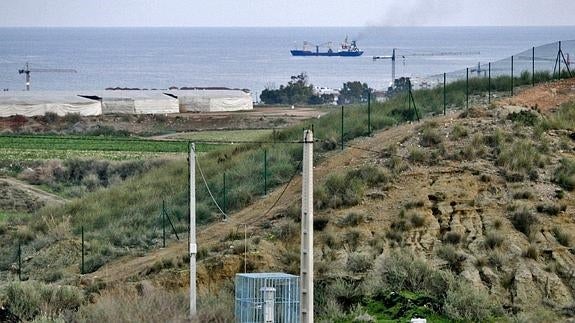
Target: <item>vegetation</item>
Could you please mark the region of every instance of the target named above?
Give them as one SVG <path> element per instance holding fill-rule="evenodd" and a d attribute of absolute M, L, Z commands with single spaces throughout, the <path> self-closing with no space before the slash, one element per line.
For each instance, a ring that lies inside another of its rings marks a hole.
<path fill-rule="evenodd" d="M 334 99 L 333 95 L 323 95 L 319 96 L 315 94 L 313 85 L 309 83 L 308 76 L 304 73 L 292 77 L 291 78 L 287 85 L 280 85 L 279 89 L 273 89 L 267 88 L 263 90 L 260 96 L 261 101 L 267 104 L 321 104 L 332 103 Z"/>
<path fill-rule="evenodd" d="M 374 90 L 370 89 L 366 83 L 362 83 L 358 81 L 351 81 L 343 84 L 340 94 L 338 98 L 338 103 L 341 104 L 364 103 L 368 101 L 369 93 Z"/>

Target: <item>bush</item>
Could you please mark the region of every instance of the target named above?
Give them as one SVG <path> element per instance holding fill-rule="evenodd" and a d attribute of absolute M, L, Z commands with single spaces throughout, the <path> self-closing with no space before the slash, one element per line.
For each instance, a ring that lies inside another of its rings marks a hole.
<path fill-rule="evenodd" d="M 553 180 L 556 183 L 566 190 L 571 191 L 575 189 L 575 161 L 567 158 L 563 158 L 560 162 L 560 166 L 555 170 Z"/>
<path fill-rule="evenodd" d="M 458 124 L 456 124 L 453 128 L 451 132 L 451 137 L 450 135 L 451 140 L 458 140 L 460 139 L 468 136 L 468 132 L 469 132 L 467 128 Z"/>
<path fill-rule="evenodd" d="M 420 144 L 424 147 L 430 147 L 435 146 L 443 142 L 443 138 L 441 134 L 436 130 L 430 127 L 425 127 L 423 130 L 420 140 Z"/>
<path fill-rule="evenodd" d="M 455 284 L 451 285 L 447 292 L 444 307 L 445 312 L 450 319 L 458 321 L 480 322 L 484 322 L 497 315 L 501 312 L 499 306 L 493 303 L 492 299 L 484 289 L 479 289 L 474 287 L 469 283 L 459 279 Z"/>
<path fill-rule="evenodd" d="M 459 253 L 456 248 L 451 245 L 441 245 L 437 251 L 437 255 L 442 259 L 446 261 L 450 270 L 457 273 L 461 272 L 463 263 L 467 257 L 463 254 Z"/>
<path fill-rule="evenodd" d="M 447 232 L 444 237 L 443 240 L 444 242 L 455 245 L 459 244 L 461 240 L 461 234 L 460 234 L 456 232 Z"/>
<path fill-rule="evenodd" d="M 352 230 L 345 233 L 343 239 L 344 243 L 347 244 L 350 250 L 355 250 L 360 244 L 362 240 L 362 235 L 360 231 L 356 230 Z"/>
<path fill-rule="evenodd" d="M 533 226 L 538 223 L 537 217 L 532 214 L 528 209 L 524 208 L 516 211 L 511 215 L 511 221 L 516 229 L 521 232 L 528 236 L 529 236 L 533 229 Z"/>
<path fill-rule="evenodd" d="M 532 244 L 530 244 L 523 254 L 524 257 L 529 258 L 535 260 L 537 260 L 539 256 L 539 252 L 536 246 Z"/>
<path fill-rule="evenodd" d="M 346 265 L 347 270 L 354 273 L 364 273 L 371 269 L 373 262 L 372 258 L 366 254 L 357 252 L 354 252 L 350 254 L 349 253 Z"/>
<path fill-rule="evenodd" d="M 425 220 L 425 216 L 420 214 L 416 212 L 413 212 L 410 216 L 410 221 L 413 226 L 414 227 L 416 228 L 424 226 L 426 222 Z"/>
<path fill-rule="evenodd" d="M 559 227 L 554 227 L 552 231 L 553 234 L 558 243 L 566 247 L 570 247 L 571 245 L 571 240 L 569 235 Z"/>
<path fill-rule="evenodd" d="M 429 156 L 427 152 L 423 149 L 415 147 L 410 149 L 409 150 L 409 154 L 408 158 L 411 162 L 416 163 L 425 163 L 429 160 Z"/>
<path fill-rule="evenodd" d="M 567 206 L 563 205 L 559 205 L 543 204 L 538 204 L 536 208 L 538 213 L 544 213 L 549 215 L 554 216 L 558 215 L 561 211 L 565 211 Z"/>
<path fill-rule="evenodd" d="M 316 205 L 319 209 L 332 208 L 338 208 L 346 206 L 353 206 L 359 204 L 363 196 L 365 185 L 361 180 L 356 178 L 350 179 L 338 174 L 334 174 L 329 177 L 321 188 L 315 192 L 316 196 Z"/>
<path fill-rule="evenodd" d="M 352 212 L 338 222 L 338 225 L 342 227 L 353 226 L 357 226 L 363 222 L 364 220 L 364 215 L 360 213 Z"/>
<path fill-rule="evenodd" d="M 530 191 L 526 190 L 524 191 L 518 191 L 513 193 L 513 198 L 517 200 L 523 199 L 528 200 L 532 198 L 533 198 L 533 193 Z"/>
<path fill-rule="evenodd" d="M 7 285 L 3 292 L 5 297 L 4 304 L 9 307 L 12 312 L 21 318 L 27 320 L 32 320 L 39 315 L 43 314 L 50 318 L 55 318 L 66 311 L 72 311 L 77 310 L 84 300 L 81 292 L 78 288 L 70 286 L 59 286 L 32 281 L 27 282 L 18 282 Z"/>
<path fill-rule="evenodd" d="M 485 246 L 490 249 L 494 249 L 500 247 L 505 239 L 503 235 L 497 231 L 487 232 L 485 239 Z"/>
<path fill-rule="evenodd" d="M 314 217 L 313 222 L 313 227 L 315 231 L 323 231 L 326 227 L 329 222 L 329 218 L 325 217 Z"/>
<path fill-rule="evenodd" d="M 518 173 L 524 175 L 531 175 L 536 168 L 544 166 L 544 161 L 536 147 L 526 140 L 522 140 L 514 143 L 510 146 L 503 148 L 497 159 L 497 165 L 502 166 L 508 171 Z"/>

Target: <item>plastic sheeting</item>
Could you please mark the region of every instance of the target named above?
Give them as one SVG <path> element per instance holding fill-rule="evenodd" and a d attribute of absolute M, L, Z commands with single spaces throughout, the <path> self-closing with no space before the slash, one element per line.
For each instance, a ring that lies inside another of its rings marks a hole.
<path fill-rule="evenodd" d="M 181 90 L 179 91 L 170 91 L 169 93 L 177 97 L 179 101 L 179 111 L 183 113 L 186 112 L 223 112 L 230 111 L 253 110 L 253 102 L 250 94 L 240 90 Z"/>
<path fill-rule="evenodd" d="M 178 113 L 179 109 L 178 100 L 159 91 L 105 91 L 92 94 L 101 98 L 103 113 L 106 114 L 165 114 Z"/>
<path fill-rule="evenodd" d="M 94 116 L 102 114 L 102 106 L 100 102 L 77 96 L 75 93 L 67 92 L 51 92 L 36 91 L 32 92 L 0 92 L 0 117 L 7 117 L 16 115 L 20 115 L 28 117 L 45 115 L 48 112 L 55 113 L 60 116 L 77 113 L 83 116 Z"/>

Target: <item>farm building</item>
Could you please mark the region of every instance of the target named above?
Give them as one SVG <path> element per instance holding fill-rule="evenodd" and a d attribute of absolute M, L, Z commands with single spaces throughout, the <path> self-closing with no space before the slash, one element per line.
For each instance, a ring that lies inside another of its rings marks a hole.
<path fill-rule="evenodd" d="M 85 92 L 80 96 L 100 101 L 102 105 L 102 114 L 167 114 L 179 112 L 178 100 L 159 91 L 102 91 L 98 92 Z"/>
<path fill-rule="evenodd" d="M 197 89 L 193 90 L 189 90 L 169 91 L 168 94 L 178 99 L 179 103 L 179 111 L 183 113 L 186 112 L 221 112 L 230 111 L 253 110 L 253 101 L 250 94 L 241 90 Z"/>
<path fill-rule="evenodd" d="M 102 107 L 100 102 L 81 97 L 72 92 L 52 91 L 43 91 L 23 92 L 0 92 L 0 117 L 7 117 L 16 115 L 20 115 L 28 117 L 43 115 L 48 112 L 55 113 L 61 116 L 68 114 L 75 113 L 85 116 L 93 116 L 102 114 Z"/>

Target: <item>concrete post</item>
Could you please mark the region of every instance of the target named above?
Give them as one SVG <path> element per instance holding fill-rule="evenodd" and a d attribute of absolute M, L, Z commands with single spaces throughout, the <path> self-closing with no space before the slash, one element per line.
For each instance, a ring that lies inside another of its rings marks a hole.
<path fill-rule="evenodd" d="M 302 210 L 301 233 L 301 265 L 300 274 L 301 286 L 300 297 L 301 323 L 312 323 L 314 320 L 314 306 L 313 302 L 314 298 L 313 281 L 314 268 L 313 265 L 313 141 L 313 131 L 305 129 L 304 134 L 303 163 L 302 184 Z"/>
<path fill-rule="evenodd" d="M 189 216 L 190 214 L 189 223 L 189 234 L 190 270 L 189 274 L 190 286 L 190 319 L 193 319 L 197 315 L 196 302 L 196 259 L 197 250 L 196 239 L 196 199 L 195 192 L 196 194 L 195 181 L 195 165 L 196 161 L 195 150 L 195 144 L 190 143 L 189 152 L 189 204 Z"/>

